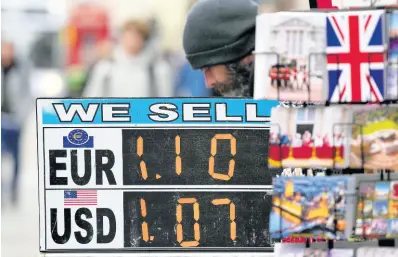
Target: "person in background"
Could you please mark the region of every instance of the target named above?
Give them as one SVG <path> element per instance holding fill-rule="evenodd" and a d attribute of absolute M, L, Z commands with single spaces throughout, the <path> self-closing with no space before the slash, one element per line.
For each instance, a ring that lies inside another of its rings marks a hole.
<path fill-rule="evenodd" d="M 322 147 L 324 143 L 321 135 L 319 133 L 315 136 L 314 136 L 313 140 L 314 142 L 314 146 L 317 147 Z"/>
<path fill-rule="evenodd" d="M 11 186 L 11 201 L 14 205 L 18 203 L 18 182 L 20 170 L 19 171 L 20 159 L 20 140 L 21 130 L 23 127 L 29 113 L 33 106 L 31 97 L 29 93 L 30 92 L 28 80 L 29 76 L 27 67 L 23 65 L 23 63 L 17 60 L 13 43 L 4 40 L 1 45 L 1 64 L 2 68 L 1 85 L 1 114 L 2 112 L 1 122 L 2 158 L 4 153 L 8 153 L 12 156 L 14 164 Z"/>
<path fill-rule="evenodd" d="M 313 141 L 312 136 L 310 132 L 306 130 L 303 135 L 303 146 L 308 147 L 312 147 L 313 145 Z"/>
<path fill-rule="evenodd" d="M 303 143 L 302 136 L 300 133 L 296 133 L 295 139 L 294 137 L 291 145 L 294 148 L 302 147 Z"/>
<path fill-rule="evenodd" d="M 139 20 L 128 20 L 122 27 L 119 44 L 108 59 L 100 62 L 94 67 L 92 74 L 84 91 L 82 96 L 89 97 L 168 97 L 173 95 L 173 85 L 172 74 L 170 66 L 166 61 L 159 57 L 160 55 L 156 46 L 156 42 L 151 38 L 151 27 L 149 23 Z"/>
<path fill-rule="evenodd" d="M 250 0 L 199 0 L 193 6 L 189 12 L 184 29 L 183 38 L 183 46 L 186 57 L 193 69 L 203 70 L 207 87 L 213 88 L 223 96 L 230 97 L 253 97 L 254 83 L 254 57 L 252 53 L 255 47 L 255 32 L 256 18 L 259 7 L 257 3 Z"/>
<path fill-rule="evenodd" d="M 112 52 L 113 44 L 110 40 L 105 40 L 98 42 L 95 46 L 95 54 L 93 62 L 87 69 L 86 78 L 83 87 L 83 91 L 86 86 L 87 86 L 88 82 L 92 76 L 93 71 L 95 66 L 102 61 L 107 60 L 111 57 Z"/>

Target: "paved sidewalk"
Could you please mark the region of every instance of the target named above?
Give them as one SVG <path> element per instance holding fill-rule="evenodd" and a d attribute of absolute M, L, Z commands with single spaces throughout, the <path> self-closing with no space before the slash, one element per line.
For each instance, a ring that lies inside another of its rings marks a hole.
<path fill-rule="evenodd" d="M 36 126 L 34 113 L 32 114 L 22 135 L 21 171 L 20 184 L 20 206 L 14 207 L 6 202 L 2 209 L 1 248 L 1 257 L 37 257 L 39 253 L 39 223 L 38 212 L 37 169 Z M 4 166 L 10 166 L 10 161 L 5 160 Z M 4 172 L 5 178 L 10 177 L 6 170 Z"/>

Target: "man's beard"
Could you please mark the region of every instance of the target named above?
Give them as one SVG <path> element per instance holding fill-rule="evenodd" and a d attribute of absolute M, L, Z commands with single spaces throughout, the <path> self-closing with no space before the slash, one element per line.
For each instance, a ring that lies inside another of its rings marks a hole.
<path fill-rule="evenodd" d="M 218 82 L 213 85 L 215 90 L 223 96 L 228 97 L 253 97 L 253 77 L 252 79 L 254 67 L 253 62 L 247 64 L 243 64 L 240 62 L 235 63 L 228 64 L 226 65 L 228 72 L 228 78 L 229 82 L 222 83 Z"/>

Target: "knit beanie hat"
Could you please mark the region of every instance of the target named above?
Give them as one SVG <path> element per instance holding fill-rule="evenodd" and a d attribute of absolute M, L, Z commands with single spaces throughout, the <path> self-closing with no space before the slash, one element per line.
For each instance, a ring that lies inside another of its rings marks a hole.
<path fill-rule="evenodd" d="M 183 41 L 183 46 L 185 51 L 186 57 L 193 68 L 198 69 L 212 65 L 223 64 L 239 60 L 248 55 L 254 50 L 255 42 L 255 31 L 256 17 L 258 13 L 258 6 L 253 0 L 199 0 L 189 12 L 184 30 Z"/>

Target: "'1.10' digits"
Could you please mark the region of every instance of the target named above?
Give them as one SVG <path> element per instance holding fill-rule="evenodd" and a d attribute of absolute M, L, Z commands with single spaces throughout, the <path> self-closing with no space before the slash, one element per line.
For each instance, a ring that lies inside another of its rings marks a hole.
<path fill-rule="evenodd" d="M 216 134 L 211 140 L 211 145 L 208 170 L 209 175 L 215 179 L 227 181 L 233 177 L 235 168 L 235 161 L 233 158 L 236 154 L 236 141 L 235 137 L 231 134 Z M 229 162 L 227 174 L 218 173 L 214 171 L 215 167 L 215 159 L 217 152 L 217 144 L 218 140 L 229 140 L 230 144 L 230 149 L 232 157 Z M 140 159 L 140 167 L 141 175 L 142 179 L 147 180 L 148 178 L 147 166 L 143 158 L 144 146 L 144 139 L 140 136 L 137 140 L 137 154 Z M 182 168 L 181 147 L 181 139 L 178 134 L 175 138 L 175 153 L 176 151 L 175 168 L 176 174 L 180 176 L 183 172 Z M 162 177 L 158 174 L 156 174 L 156 179 Z"/>

